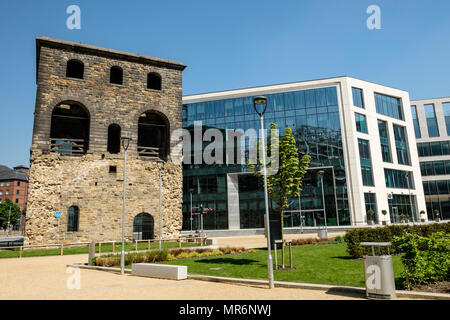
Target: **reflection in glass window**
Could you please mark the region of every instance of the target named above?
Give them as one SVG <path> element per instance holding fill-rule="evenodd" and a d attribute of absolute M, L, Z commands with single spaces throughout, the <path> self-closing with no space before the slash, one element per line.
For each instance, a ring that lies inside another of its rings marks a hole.
<path fill-rule="evenodd" d="M 392 163 L 392 161 L 390 149 L 389 135 L 388 134 L 387 125 L 386 121 L 378 120 L 378 124 L 380 140 L 382 155 L 383 161 L 385 162 Z"/>
<path fill-rule="evenodd" d="M 205 103 L 198 103 L 197 106 L 197 111 L 196 109 L 197 116 L 196 114 L 198 120 L 206 118 L 205 117 Z"/>
<path fill-rule="evenodd" d="M 363 92 L 362 89 L 354 88 L 352 88 L 353 104 L 355 106 L 359 107 L 364 108 Z"/>
<path fill-rule="evenodd" d="M 450 175 L 450 160 L 444 160 L 440 161 L 435 161 L 421 162 L 420 164 L 421 172 L 422 176 L 426 176 L 445 175 Z"/>
<path fill-rule="evenodd" d="M 327 99 L 327 105 L 338 105 L 337 94 L 337 92 L 336 87 L 330 87 L 326 89 Z"/>
<path fill-rule="evenodd" d="M 355 112 L 356 127 L 357 131 L 363 133 L 368 133 L 366 120 L 366 116 L 362 114 L 356 113 Z"/>
<path fill-rule="evenodd" d="M 366 213 L 366 217 L 369 210 L 370 210 L 371 208 L 375 215 L 374 216 L 375 222 L 377 222 L 377 220 L 378 216 L 377 211 L 376 194 L 370 193 L 364 193 L 365 203 Z"/>
<path fill-rule="evenodd" d="M 429 104 L 424 106 L 425 113 L 427 124 L 429 137 L 437 137 L 439 136 L 439 132 L 435 111 L 434 106 L 433 104 Z"/>
<path fill-rule="evenodd" d="M 225 115 L 228 116 L 232 116 L 234 115 L 234 111 L 233 100 L 229 99 L 227 100 L 225 100 Z"/>
<path fill-rule="evenodd" d="M 316 106 L 320 107 L 321 106 L 326 106 L 327 104 L 326 93 L 326 89 L 324 88 L 320 88 L 322 89 L 316 89 Z"/>
<path fill-rule="evenodd" d="M 442 104 L 445 120 L 446 125 L 447 135 L 450 136 L 450 102 L 446 103 L 444 103 Z"/>
<path fill-rule="evenodd" d="M 391 188 L 410 189 L 414 189 L 412 174 L 411 172 L 389 169 L 384 169 L 385 175 L 386 187 Z"/>
<path fill-rule="evenodd" d="M 369 141 L 361 139 L 358 139 L 358 143 L 360 158 L 362 177 L 364 187 L 365 186 L 374 186 L 373 179 L 372 168 L 370 152 Z"/>
<path fill-rule="evenodd" d="M 411 165 L 408 146 L 407 141 L 406 134 L 406 130 L 405 128 L 400 126 L 395 125 L 393 126 L 394 130 L 394 133 L 396 146 L 397 154 L 397 159 L 399 164 L 407 165 Z"/>
<path fill-rule="evenodd" d="M 413 122 L 415 133 L 415 137 L 417 138 L 421 138 L 421 133 L 420 129 L 419 120 L 417 115 L 417 111 L 416 106 L 411 106 L 411 110 Z"/>
<path fill-rule="evenodd" d="M 403 113 L 402 103 L 400 98 L 391 97 L 383 94 L 375 93 L 375 100 L 377 113 L 378 113 L 401 120 L 404 120 Z"/>
<path fill-rule="evenodd" d="M 244 107 L 244 103 L 243 98 L 238 98 L 234 100 L 234 114 L 235 116 L 239 115 L 243 115 L 245 112 Z"/>

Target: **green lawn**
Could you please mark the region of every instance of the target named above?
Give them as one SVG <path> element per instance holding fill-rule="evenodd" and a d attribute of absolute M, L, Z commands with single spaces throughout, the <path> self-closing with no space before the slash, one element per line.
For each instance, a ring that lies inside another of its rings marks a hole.
<path fill-rule="evenodd" d="M 346 250 L 346 244 L 317 244 L 311 245 L 293 246 L 293 264 L 296 269 L 287 271 L 274 270 L 274 275 L 275 281 L 284 281 L 339 285 L 361 287 L 365 286 L 364 279 L 363 260 L 352 259 L 348 254 Z M 188 265 L 188 273 L 193 274 L 207 275 L 240 278 L 263 279 L 267 279 L 267 251 L 264 249 L 257 249 L 256 252 L 252 253 L 214 257 L 171 261 L 162 263 L 169 264 Z M 403 267 L 399 256 L 394 256 L 393 259 L 395 278 L 399 278 Z M 288 265 L 288 250 L 285 251 L 286 265 Z M 278 252 L 278 260 L 280 265 L 281 259 L 281 249 Z"/>
<path fill-rule="evenodd" d="M 52 256 L 60 255 L 60 248 L 55 248 L 53 249 L 43 249 L 23 250 L 22 257 Z M 88 254 L 89 250 L 88 245 L 83 247 L 70 247 L 64 248 L 64 255 Z M 19 249 L 0 250 L 0 258 L 19 258 Z M 162 248 L 166 249 L 178 247 L 178 242 L 162 242 Z M 108 252 L 112 252 L 112 244 L 102 244 L 101 249 L 102 253 Z M 131 251 L 135 250 L 135 243 L 125 243 L 125 251 Z M 138 250 L 146 250 L 148 247 L 148 243 L 138 243 Z M 115 243 L 115 252 L 121 252 L 121 243 Z M 182 242 L 182 247 L 196 246 L 196 243 L 190 243 Z M 160 246 L 158 242 L 152 242 L 151 245 L 151 249 L 156 249 Z M 99 247 L 100 246 L 96 245 L 96 252 L 99 253 Z"/>

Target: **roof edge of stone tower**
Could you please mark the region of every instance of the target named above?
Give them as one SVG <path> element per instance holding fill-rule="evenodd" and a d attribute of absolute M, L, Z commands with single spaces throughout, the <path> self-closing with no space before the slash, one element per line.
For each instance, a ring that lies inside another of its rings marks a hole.
<path fill-rule="evenodd" d="M 99 47 L 91 45 L 62 40 L 42 36 L 37 38 L 36 39 L 36 67 L 39 71 L 39 66 L 40 50 L 41 46 L 45 46 L 60 49 L 64 49 L 80 53 L 91 54 L 113 58 L 138 63 L 140 63 L 169 68 L 183 71 L 187 66 L 180 62 L 174 61 L 153 57 L 121 51 Z"/>

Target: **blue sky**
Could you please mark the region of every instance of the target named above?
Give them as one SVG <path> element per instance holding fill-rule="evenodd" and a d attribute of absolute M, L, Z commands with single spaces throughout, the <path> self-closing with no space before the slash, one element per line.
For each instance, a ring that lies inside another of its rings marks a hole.
<path fill-rule="evenodd" d="M 308 0 L 283 1 L 247 0 L 179 0 L 154 1 L 150 0 L 108 1 L 102 0 L 71 1 L 59 0 L 22 1 L 1 0 L 0 5 L 0 137 L 0 163 L 11 167 L 20 164 L 28 165 L 32 133 L 36 91 L 35 74 L 35 37 L 45 36 L 179 61 L 188 65 L 183 77 L 183 93 L 188 94 L 347 75 L 410 91 L 411 99 L 450 96 L 450 18 L 450 0 L 368 0 Z M 66 29 L 66 7 L 75 3 L 81 7 L 81 30 Z M 381 8 L 381 30 L 370 30 L 366 27 L 367 7 L 374 4 Z"/>

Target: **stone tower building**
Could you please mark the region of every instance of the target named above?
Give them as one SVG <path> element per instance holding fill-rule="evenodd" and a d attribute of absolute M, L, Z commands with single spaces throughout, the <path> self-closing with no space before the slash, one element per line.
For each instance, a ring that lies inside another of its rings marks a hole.
<path fill-rule="evenodd" d="M 186 66 L 180 63 L 81 44 L 42 37 L 37 39 L 37 92 L 33 136 L 30 159 L 31 165 L 25 244 L 64 243 L 94 240 L 121 240 L 123 173 L 124 153 L 120 140 L 121 135 L 132 137 L 127 154 L 127 178 L 125 235 L 128 240 L 157 238 L 159 227 L 159 173 L 160 167 L 162 172 L 162 234 L 165 238 L 178 236 L 182 226 L 182 164 L 175 164 L 171 156 L 171 133 L 182 126 L 182 72 Z M 61 217 L 57 219 L 57 212 L 61 212 Z"/>

